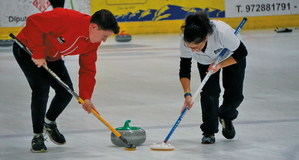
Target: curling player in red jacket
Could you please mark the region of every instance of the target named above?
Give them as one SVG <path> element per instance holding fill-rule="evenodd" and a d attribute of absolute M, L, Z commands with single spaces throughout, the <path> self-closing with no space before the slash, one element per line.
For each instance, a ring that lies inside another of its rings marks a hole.
<path fill-rule="evenodd" d="M 14 43 L 13 48 L 13 53 L 20 67 L 24 73 L 32 91 L 31 100 L 31 112 L 34 136 L 32 140 L 31 147 L 31 152 L 46 152 L 47 148 L 44 143 L 43 131 L 45 131 L 53 142 L 57 144 L 64 144 L 66 141 L 64 137 L 59 131 L 55 121 L 69 103 L 72 97 L 70 93 L 56 82 L 54 78 L 41 66 L 46 65 L 59 76 L 61 80 L 73 89 L 72 82 L 62 57 L 72 55 L 79 55 L 79 95 L 84 101 L 82 107 L 89 113 L 94 106 L 91 100 L 96 81 L 95 78 L 96 71 L 97 51 L 98 47 L 110 36 L 119 32 L 119 27 L 113 14 L 107 10 L 100 10 L 96 12 L 91 16 L 81 13 L 77 11 L 58 7 L 46 12 L 34 14 L 27 18 L 26 25 L 18 35 L 18 39 L 32 51 L 32 57 L 23 50 L 18 44 Z M 55 95 L 50 104 L 47 111 L 47 105 L 50 87 L 55 90 Z"/>

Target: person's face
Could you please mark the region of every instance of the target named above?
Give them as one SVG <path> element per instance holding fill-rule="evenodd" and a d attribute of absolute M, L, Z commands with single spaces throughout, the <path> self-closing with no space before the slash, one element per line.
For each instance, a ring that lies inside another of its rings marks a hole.
<path fill-rule="evenodd" d="M 89 39 L 91 43 L 95 43 L 102 42 L 102 41 L 105 42 L 109 36 L 113 35 L 114 34 L 113 31 L 109 30 L 103 30 L 100 28 L 99 28 L 97 24 L 91 23 L 89 26 Z"/>
<path fill-rule="evenodd" d="M 193 52 L 197 52 L 201 51 L 204 47 L 207 41 L 207 36 L 202 42 L 198 43 L 191 42 L 189 43 L 187 42 L 185 43 L 188 48 L 190 48 Z"/>

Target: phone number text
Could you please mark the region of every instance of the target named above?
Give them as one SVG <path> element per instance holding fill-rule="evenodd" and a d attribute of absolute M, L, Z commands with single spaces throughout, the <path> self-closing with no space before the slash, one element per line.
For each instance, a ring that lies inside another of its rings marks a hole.
<path fill-rule="evenodd" d="M 296 9 L 297 7 L 295 4 L 293 7 L 291 3 L 266 3 L 264 4 L 252 4 L 240 5 L 236 5 L 237 12 L 240 13 L 247 12 L 245 13 L 260 12 L 265 12 L 282 11 L 291 11 L 292 9 Z"/>

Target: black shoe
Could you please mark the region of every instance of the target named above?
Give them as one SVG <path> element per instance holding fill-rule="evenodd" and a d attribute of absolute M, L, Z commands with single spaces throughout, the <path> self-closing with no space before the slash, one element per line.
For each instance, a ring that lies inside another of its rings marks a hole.
<path fill-rule="evenodd" d="M 220 119 L 220 122 L 222 126 L 222 133 L 224 137 L 228 139 L 232 139 L 234 138 L 236 133 L 235 132 L 234 126 L 233 125 L 232 120 Z"/>
<path fill-rule="evenodd" d="M 31 143 L 31 152 L 36 153 L 38 153 L 47 152 L 47 148 L 44 143 L 45 139 L 44 140 L 43 134 L 38 134 L 34 136 Z"/>
<path fill-rule="evenodd" d="M 47 134 L 52 142 L 56 144 L 61 145 L 66 143 L 66 141 L 64 137 L 59 131 L 57 128 L 57 126 L 55 122 L 50 122 L 52 123 L 44 123 L 44 129 Z"/>
<path fill-rule="evenodd" d="M 215 138 L 214 134 L 210 134 L 212 135 L 203 135 L 202 142 L 200 143 L 205 144 L 211 144 L 215 143 Z"/>

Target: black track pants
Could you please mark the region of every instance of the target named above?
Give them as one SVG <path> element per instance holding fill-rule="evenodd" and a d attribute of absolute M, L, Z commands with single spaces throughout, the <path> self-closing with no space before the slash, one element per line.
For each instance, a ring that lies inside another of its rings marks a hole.
<path fill-rule="evenodd" d="M 219 107 L 219 96 L 221 91 L 220 87 L 219 78 L 220 71 L 212 75 L 205 85 L 201 94 L 201 98 L 202 118 L 203 123 L 201 127 L 203 134 L 212 134 L 218 132 L 218 117 L 231 120 L 236 119 L 238 115 L 237 107 L 240 105 L 244 98 L 243 93 L 243 86 L 246 64 L 246 58 L 236 64 L 223 68 L 222 75 L 222 79 L 224 90 L 223 100 L 223 104 Z M 198 63 L 198 68 L 200 73 L 201 81 L 206 74 L 209 65 L 202 65 Z"/>
<path fill-rule="evenodd" d="M 35 65 L 28 54 L 14 42 L 13 49 L 13 53 L 20 67 L 24 73 L 30 86 L 32 91 L 31 104 L 31 112 L 33 128 L 34 133 L 43 133 L 43 126 L 45 115 L 50 121 L 55 121 L 56 119 L 62 112 L 69 103 L 71 101 L 72 95 L 65 90 L 46 70 L 41 67 L 39 68 Z M 47 62 L 47 66 L 59 76 L 61 80 L 65 83 L 73 90 L 73 86 L 67 70 L 64 64 L 64 60 L 58 60 L 51 62 Z M 47 112 L 46 113 L 49 91 L 51 86 L 55 91 L 55 95 L 51 103 Z"/>

